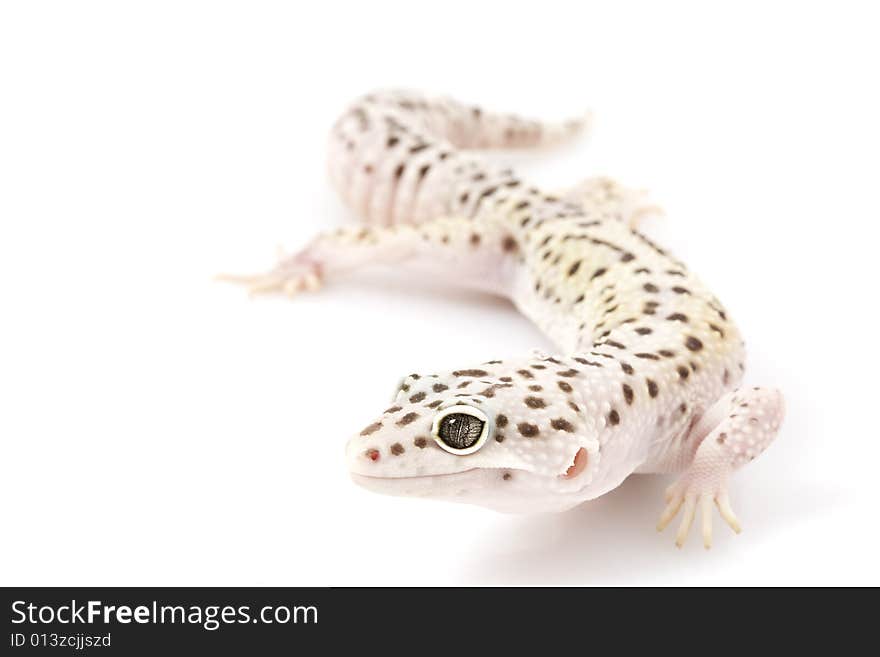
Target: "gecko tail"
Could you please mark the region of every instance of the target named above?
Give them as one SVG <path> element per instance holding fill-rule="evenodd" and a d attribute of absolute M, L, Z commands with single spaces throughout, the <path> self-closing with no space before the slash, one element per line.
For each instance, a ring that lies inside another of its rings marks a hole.
<path fill-rule="evenodd" d="M 401 90 L 387 90 L 368 95 L 367 99 L 391 107 L 407 116 L 430 134 L 444 138 L 452 145 L 460 149 L 482 149 L 531 148 L 555 145 L 566 142 L 588 131 L 592 123 L 592 113 L 587 111 L 576 117 L 560 121 L 544 121 L 521 116 L 517 114 L 492 111 L 478 105 L 466 103 L 447 96 L 428 96 L 417 91 Z"/>

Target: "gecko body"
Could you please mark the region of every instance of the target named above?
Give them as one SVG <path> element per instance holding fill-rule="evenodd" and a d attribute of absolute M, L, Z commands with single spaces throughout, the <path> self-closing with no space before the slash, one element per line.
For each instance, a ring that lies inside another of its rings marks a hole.
<path fill-rule="evenodd" d="M 639 216 L 650 210 L 640 195 L 604 178 L 589 179 L 561 194 L 548 194 L 467 150 L 503 147 L 532 147 L 555 143 L 579 132 L 583 122 L 542 123 L 407 91 L 386 91 L 359 98 L 338 120 L 330 135 L 330 175 L 334 186 L 365 223 L 324 234 L 265 274 L 238 278 L 256 292 L 279 291 L 294 295 L 377 262 L 506 297 L 555 343 L 557 352 L 460 364 L 446 372 L 411 374 L 403 379 L 391 404 L 347 443 L 346 458 L 354 481 L 376 492 L 462 501 L 513 512 L 560 511 L 609 492 L 632 473 L 675 473 L 679 479 L 670 488 L 658 528 L 662 528 L 684 507 L 676 541 L 681 546 L 698 511 L 705 545 L 711 545 L 712 504 L 732 528 L 740 530 L 726 495 L 729 474 L 762 452 L 779 430 L 785 404 L 778 390 L 741 386 L 746 355 L 740 333 L 722 305 L 685 266 L 634 227 Z"/>

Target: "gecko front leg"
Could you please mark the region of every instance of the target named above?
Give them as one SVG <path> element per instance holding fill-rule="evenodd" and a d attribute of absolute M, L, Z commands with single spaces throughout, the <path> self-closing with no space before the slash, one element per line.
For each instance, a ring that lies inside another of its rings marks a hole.
<path fill-rule="evenodd" d="M 774 439 L 780 427 L 784 414 L 784 401 L 780 391 L 771 389 L 751 388 L 737 390 L 724 396 L 705 413 L 691 430 L 691 437 L 700 442 L 690 466 L 666 492 L 667 506 L 661 516 L 657 526 L 658 531 L 662 531 L 683 506 L 683 515 L 676 539 L 678 548 L 684 544 L 697 511 L 701 513 L 703 542 L 707 549 L 712 545 L 712 504 L 716 504 L 722 517 L 735 532 L 739 533 L 740 525 L 729 504 L 727 490 L 727 483 L 730 473 L 757 457 Z"/>
<path fill-rule="evenodd" d="M 479 222 L 458 218 L 444 218 L 413 226 L 371 227 L 353 226 L 322 234 L 297 253 L 283 258 L 272 270 L 256 275 L 220 275 L 218 279 L 247 285 L 252 294 L 279 292 L 292 296 L 303 291 L 314 291 L 324 283 L 338 279 L 356 270 L 372 265 L 392 265 L 433 278 L 440 278 L 465 286 L 503 295 L 507 295 L 510 270 L 518 250 L 516 241 L 492 222 Z"/>

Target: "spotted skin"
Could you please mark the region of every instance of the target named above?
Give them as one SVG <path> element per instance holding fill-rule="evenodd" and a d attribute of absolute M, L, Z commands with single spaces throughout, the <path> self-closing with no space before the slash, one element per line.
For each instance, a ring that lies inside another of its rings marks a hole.
<path fill-rule="evenodd" d="M 558 346 L 557 353 L 498 359 L 453 368 L 444 373 L 412 374 L 403 380 L 391 405 L 348 442 L 347 460 L 354 481 L 377 492 L 463 501 L 515 512 L 563 510 L 611 491 L 632 473 L 676 473 L 658 529 L 684 509 L 676 541 L 681 546 L 698 511 L 706 548 L 711 544 L 711 505 L 715 503 L 728 525 L 740 529 L 725 492 L 729 475 L 763 451 L 779 430 L 784 406 L 781 394 L 773 389 L 741 388 L 745 358 L 741 335 L 722 305 L 681 262 L 638 230 L 638 218 L 653 210 L 641 196 L 606 178 L 589 179 L 553 195 L 465 150 L 470 148 L 531 147 L 560 142 L 580 130 L 582 122 L 547 124 L 405 90 L 373 93 L 356 101 L 335 124 L 330 137 L 330 180 L 364 223 L 323 234 L 263 275 L 231 278 L 258 292 L 278 291 L 293 295 L 345 277 L 370 264 L 394 265 L 408 276 L 422 276 L 506 296 Z M 434 433 L 434 418 L 452 406 L 464 406 L 488 419 L 490 439 L 465 456 L 443 449 Z"/>

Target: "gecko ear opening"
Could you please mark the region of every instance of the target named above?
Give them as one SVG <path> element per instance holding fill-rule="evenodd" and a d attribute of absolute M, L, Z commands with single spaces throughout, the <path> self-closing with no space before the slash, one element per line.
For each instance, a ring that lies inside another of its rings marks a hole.
<path fill-rule="evenodd" d="M 589 460 L 587 451 L 585 448 L 581 447 L 575 455 L 572 463 L 563 475 L 559 475 L 564 479 L 573 479 L 583 472 L 586 468 Z"/>

